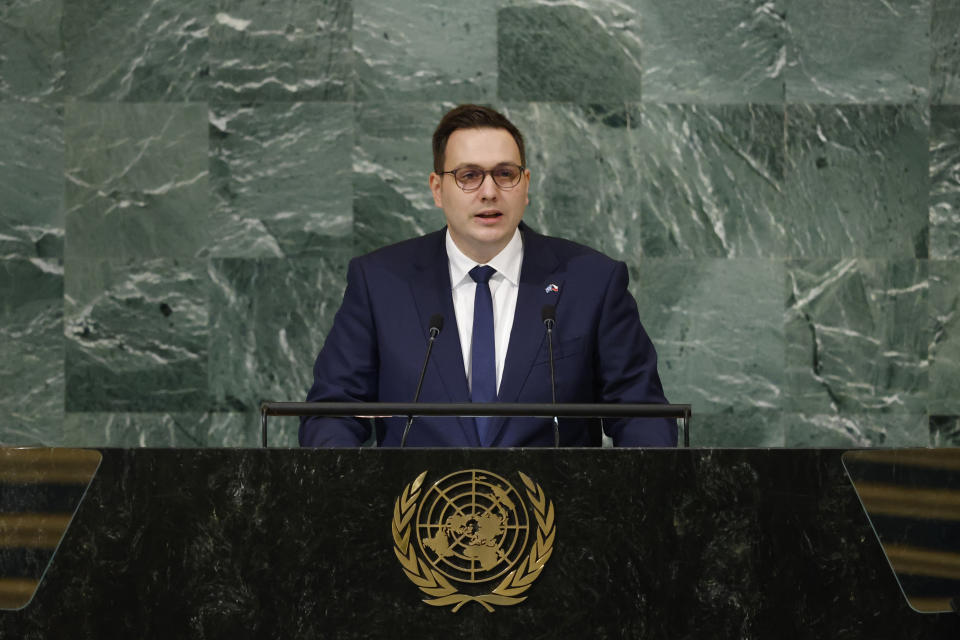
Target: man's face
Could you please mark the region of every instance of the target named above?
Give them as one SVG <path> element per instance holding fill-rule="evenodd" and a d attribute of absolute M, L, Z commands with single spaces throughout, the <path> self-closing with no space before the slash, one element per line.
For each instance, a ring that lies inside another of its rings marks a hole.
<path fill-rule="evenodd" d="M 436 205 L 443 209 L 451 238 L 460 250 L 470 258 L 480 263 L 486 263 L 502 250 L 510 240 L 522 217 L 528 201 L 529 171 L 524 170 L 517 185 L 509 189 L 498 186 L 488 173 L 479 188 L 470 192 L 463 192 L 452 174 L 440 175 L 431 172 L 429 181 Z M 444 172 L 471 166 L 488 171 L 504 163 L 521 164 L 519 149 L 511 134 L 504 129 L 492 128 L 457 129 L 449 136 L 446 147 Z"/>

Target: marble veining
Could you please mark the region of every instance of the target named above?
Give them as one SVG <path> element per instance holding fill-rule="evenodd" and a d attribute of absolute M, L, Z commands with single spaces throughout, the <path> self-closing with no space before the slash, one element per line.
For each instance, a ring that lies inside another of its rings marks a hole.
<path fill-rule="evenodd" d="M 668 399 L 674 402 L 692 403 L 695 434 L 705 422 L 697 417 L 700 413 L 712 414 L 734 409 L 772 410 L 783 408 L 784 384 L 784 339 L 782 298 L 774 293 L 784 277 L 783 262 L 757 259 L 721 260 L 647 259 L 631 267 L 631 290 L 637 298 L 641 320 L 657 349 L 659 370 Z"/>
<path fill-rule="evenodd" d="M 930 25 L 932 0 L 886 0 L 865 5 L 827 0 L 789 2 L 787 23 L 790 33 L 786 73 L 786 99 L 788 103 L 918 103 L 928 99 L 930 72 Z"/>
<path fill-rule="evenodd" d="M 101 0 L 71 0 L 63 3 L 62 39 L 65 62 L 65 94 L 71 98 L 91 101 L 170 102 L 203 100 L 208 97 L 210 68 L 208 55 L 211 15 L 207 4 L 164 2 L 156 0 L 134 0 L 118 3 Z"/>
<path fill-rule="evenodd" d="M 921 413 L 926 409 L 929 360 L 930 326 L 919 319 L 927 317 L 930 286 L 927 262 L 906 260 L 800 260 L 787 262 L 786 354 L 787 390 L 784 408 L 813 413 L 855 413 L 861 411 L 878 411 L 890 413 Z"/>
<path fill-rule="evenodd" d="M 960 257 L 960 106 L 933 106 L 931 110 L 929 173 L 930 187 L 929 210 L 930 236 L 930 258 L 953 258 Z"/>
<path fill-rule="evenodd" d="M 0 445 L 31 445 L 59 443 L 62 438 L 64 379 L 63 312 L 64 269 L 61 261 L 48 258 L 0 257 L 0 389 Z"/>
<path fill-rule="evenodd" d="M 218 101 L 230 102 L 255 100 L 282 101 L 349 100 L 353 97 L 351 36 L 353 7 L 351 0 L 326 0 L 306 3 L 295 0 L 280 0 L 265 4 L 257 0 L 216 0 L 210 30 L 211 95 Z"/>
<path fill-rule="evenodd" d="M 209 202 L 206 110 L 200 104 L 98 104 L 77 102 L 68 104 L 66 120 L 66 200 L 67 258 L 105 256 L 117 259 L 164 257 L 191 257 L 205 252 L 212 227 L 208 211 Z"/>
<path fill-rule="evenodd" d="M 72 261 L 65 284 L 64 307 L 64 332 L 66 340 L 66 380 L 65 403 L 67 411 L 186 411 L 206 408 L 209 314 L 206 302 L 208 286 L 203 262 L 156 259 L 135 265 L 89 259 Z"/>
<path fill-rule="evenodd" d="M 795 11 L 791 3 L 780 1 L 754 2 L 724 1 L 705 4 L 696 0 L 684 0 L 665 3 L 654 0 L 638 0 L 643 47 L 643 101 L 650 103 L 783 103 L 789 32 L 787 16 Z"/>
<path fill-rule="evenodd" d="M 441 100 L 460 102 L 487 102 L 496 96 L 497 76 L 497 38 L 496 13 L 489 5 L 468 0 L 454 0 L 425 7 L 421 3 L 392 0 L 354 0 L 353 5 L 353 25 L 352 38 L 355 73 L 355 100 L 360 101 L 383 102 Z"/>
<path fill-rule="evenodd" d="M 786 107 L 787 163 L 782 217 L 787 228 L 787 256 L 809 258 L 822 257 L 927 258 L 930 225 L 926 203 L 929 189 L 927 136 L 929 128 L 929 115 L 926 109 L 915 106 L 823 105 L 790 105 Z"/>
<path fill-rule="evenodd" d="M 210 255 L 221 257 L 294 257 L 320 254 L 340 246 L 351 235 L 353 224 L 351 178 L 352 174 L 353 112 L 351 105 L 339 103 L 269 103 L 258 105 L 221 104 L 210 107 L 210 182 L 217 233 L 211 238 Z"/>
<path fill-rule="evenodd" d="M 65 65 L 60 24 L 64 11 L 64 0 L 6 0 L 0 8 L 0 102 L 50 102 L 62 99 Z"/>
<path fill-rule="evenodd" d="M 638 11 L 627 4 L 597 0 L 586 0 L 578 4 L 522 3 L 518 6 L 508 6 L 497 10 L 497 24 L 498 94 L 501 100 L 594 102 L 640 101 L 641 95 L 642 69 Z"/>
<path fill-rule="evenodd" d="M 61 258 L 63 254 L 64 226 L 63 191 L 64 133 L 63 106 L 44 104 L 0 103 L 0 121 L 5 124 L 0 130 L 0 147 L 5 154 L 0 160 L 0 256 L 13 257 Z"/>
<path fill-rule="evenodd" d="M 785 153 L 783 140 L 784 118 L 783 108 L 761 105 L 702 106 L 698 105 L 662 105 L 645 103 L 639 158 L 643 178 L 641 232 L 644 254 L 649 256 L 721 257 L 783 256 L 789 222 L 783 214 Z"/>

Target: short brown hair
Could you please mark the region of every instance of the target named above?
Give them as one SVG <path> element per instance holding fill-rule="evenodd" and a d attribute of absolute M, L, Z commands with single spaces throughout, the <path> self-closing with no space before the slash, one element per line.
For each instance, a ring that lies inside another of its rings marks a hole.
<path fill-rule="evenodd" d="M 469 129 L 486 127 L 504 129 L 512 135 L 518 147 L 522 165 L 526 166 L 525 157 L 525 150 L 523 136 L 514 124 L 502 114 L 491 108 L 485 106 L 472 104 L 464 104 L 454 108 L 443 116 L 434 133 L 432 140 L 434 167 L 434 171 L 438 173 L 442 172 L 445 159 L 445 149 L 449 138 L 457 129 Z"/>

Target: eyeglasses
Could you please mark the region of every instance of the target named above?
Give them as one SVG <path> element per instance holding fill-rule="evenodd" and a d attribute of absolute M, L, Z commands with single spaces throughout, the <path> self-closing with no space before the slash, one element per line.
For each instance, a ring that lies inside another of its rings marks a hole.
<path fill-rule="evenodd" d="M 489 174 L 497 186 L 503 189 L 511 189 L 519 184 L 525 167 L 510 163 L 501 163 L 489 171 L 476 166 L 468 166 L 449 171 L 439 172 L 441 176 L 448 174 L 452 175 L 460 188 L 465 192 L 472 192 L 480 188 L 485 178 Z"/>

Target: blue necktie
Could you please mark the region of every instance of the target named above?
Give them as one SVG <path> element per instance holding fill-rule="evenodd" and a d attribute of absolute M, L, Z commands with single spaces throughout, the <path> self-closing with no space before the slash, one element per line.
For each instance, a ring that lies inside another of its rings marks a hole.
<path fill-rule="evenodd" d="M 496 271 L 491 266 L 477 266 L 468 273 L 476 283 L 472 340 L 471 375 L 472 379 L 471 402 L 493 402 L 497 400 L 496 379 L 496 359 L 492 299 L 488 281 Z M 481 446 L 489 446 L 493 435 L 491 431 L 492 417 L 476 417 L 475 422 Z"/>

